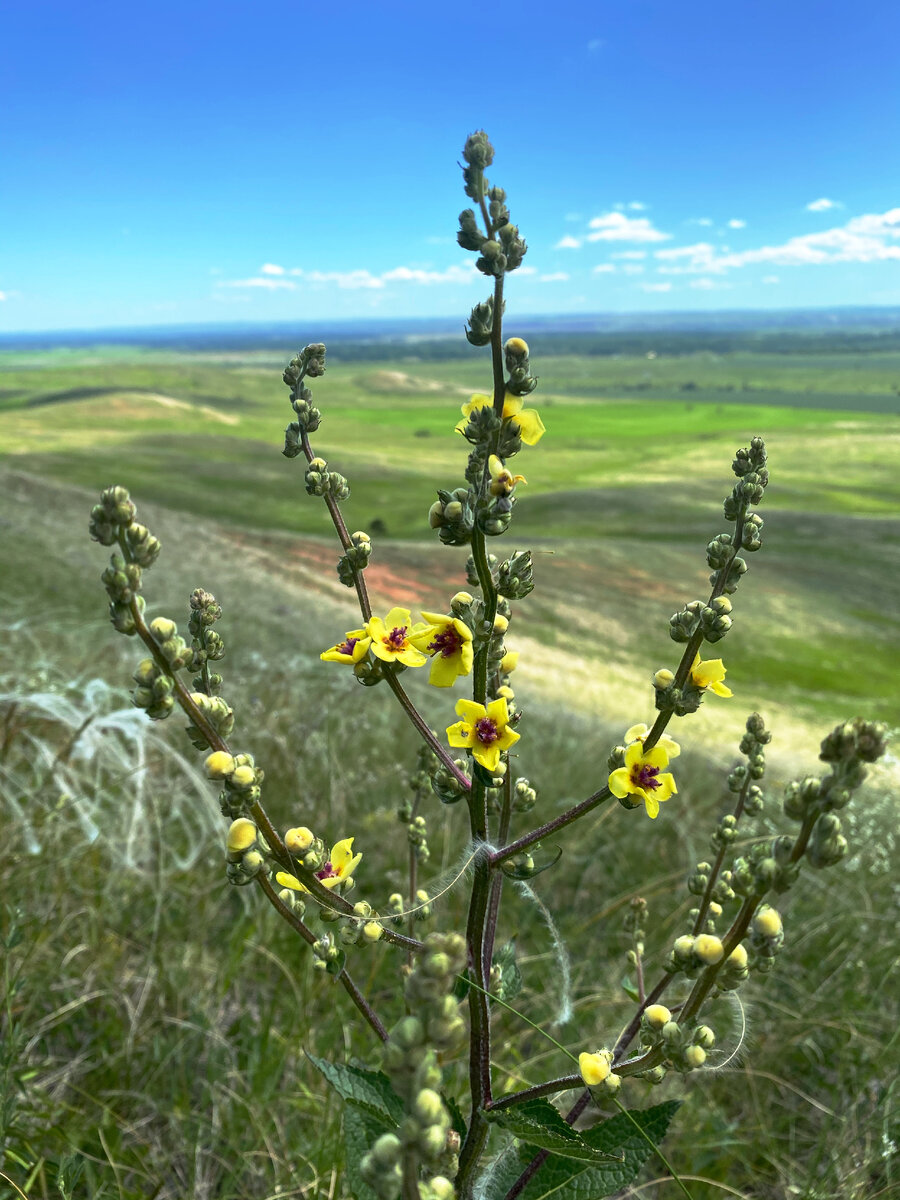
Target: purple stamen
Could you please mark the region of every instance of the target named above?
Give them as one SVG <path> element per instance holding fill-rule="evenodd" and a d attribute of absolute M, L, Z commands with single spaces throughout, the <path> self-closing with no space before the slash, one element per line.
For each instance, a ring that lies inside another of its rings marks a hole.
<path fill-rule="evenodd" d="M 315 873 L 317 879 L 321 880 L 333 877 L 338 875 L 338 871 L 334 869 L 330 861 L 323 867 L 323 868 Z"/>
<path fill-rule="evenodd" d="M 651 766 L 646 764 L 640 764 L 632 768 L 631 778 L 633 783 L 639 788 L 653 790 L 661 786 L 660 781 L 655 777 L 659 774 L 660 768 Z"/>
<path fill-rule="evenodd" d="M 390 649 L 398 651 L 403 649 L 406 643 L 407 626 L 393 627 L 390 633 L 385 636 L 383 640 L 385 645 Z"/>
<path fill-rule="evenodd" d="M 355 646 L 361 639 L 353 637 L 350 637 L 342 644 L 337 647 L 338 652 L 350 656 L 352 656 Z"/>
<path fill-rule="evenodd" d="M 462 644 L 462 640 L 453 626 L 448 626 L 444 631 L 437 635 L 433 641 L 428 645 L 428 649 L 439 654 L 445 658 L 452 656 Z"/>
<path fill-rule="evenodd" d="M 500 735 L 495 722 L 491 719 L 486 717 L 479 720 L 474 726 L 476 737 L 483 745 L 488 746 L 497 740 Z"/>

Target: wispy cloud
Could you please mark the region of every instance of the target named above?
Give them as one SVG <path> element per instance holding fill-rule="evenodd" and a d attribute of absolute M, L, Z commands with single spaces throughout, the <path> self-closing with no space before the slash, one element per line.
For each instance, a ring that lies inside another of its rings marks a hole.
<path fill-rule="evenodd" d="M 580 239 L 570 235 L 565 235 L 555 244 L 554 249 L 576 249 L 580 248 L 582 243 Z"/>
<path fill-rule="evenodd" d="M 867 263 L 900 260 L 900 207 L 881 214 L 865 214 L 850 220 L 845 225 L 816 233 L 796 236 L 776 245 L 767 245 L 738 252 L 724 252 L 705 242 L 683 247 L 662 249 L 655 252 L 662 273 L 675 274 L 687 273 L 709 275 L 756 264 L 768 264 L 786 266 L 810 266 L 841 262 Z"/>
<path fill-rule="evenodd" d="M 630 217 L 621 212 L 613 211 L 593 218 L 589 223 L 588 241 L 596 241 L 657 242 L 667 240 L 672 236 L 660 231 L 654 227 L 650 219 L 645 217 Z"/>
<path fill-rule="evenodd" d="M 732 229 L 741 229 L 746 228 L 747 222 L 741 219 L 730 219 L 727 223 L 728 227 Z"/>
<path fill-rule="evenodd" d="M 806 209 L 811 212 L 823 212 L 840 206 L 840 203 L 826 197 L 822 197 L 807 204 Z"/>
<path fill-rule="evenodd" d="M 8 295 L 5 291 L 0 291 L 0 302 L 4 302 L 8 300 Z"/>
<path fill-rule="evenodd" d="M 644 264 L 626 263 L 622 268 L 625 274 L 632 275 L 636 275 L 644 273 L 645 269 Z"/>
<path fill-rule="evenodd" d="M 569 280 L 570 276 L 568 273 L 560 271 L 539 275 L 539 282 L 545 283 L 560 282 L 564 282 Z"/>
<path fill-rule="evenodd" d="M 706 277 L 690 280 L 689 287 L 699 290 L 719 290 L 728 288 L 732 285 Z"/>
<path fill-rule="evenodd" d="M 234 280 L 217 280 L 215 286 L 242 289 L 257 289 L 272 290 L 283 289 L 292 290 L 296 289 L 296 284 L 289 279 L 274 278 L 270 276 L 257 276 L 249 278 Z"/>
<path fill-rule="evenodd" d="M 673 288 L 671 282 L 666 282 L 652 283 L 648 282 L 640 284 L 641 289 L 646 292 L 664 293 L 669 291 Z"/>
<path fill-rule="evenodd" d="M 592 268 L 592 273 L 596 274 L 607 273 L 612 273 L 617 271 L 617 267 L 611 263 L 598 264 Z"/>
<path fill-rule="evenodd" d="M 780 278 L 776 275 L 769 275 L 762 278 L 762 283 L 767 285 L 771 285 L 780 283 Z"/>
<path fill-rule="evenodd" d="M 618 260 L 631 260 L 638 261 L 646 258 L 647 252 L 643 250 L 629 250 L 612 253 L 611 258 Z"/>
<path fill-rule="evenodd" d="M 322 285 L 334 285 L 343 290 L 377 290 L 391 284 L 413 284 L 426 285 L 468 283 L 478 275 L 473 263 L 454 265 L 442 270 L 427 269 L 402 265 L 377 274 L 363 268 L 346 271 L 331 271 L 309 270 L 297 267 L 289 269 L 275 264 L 264 264 L 257 276 L 235 280 L 217 280 L 217 286 L 242 289 L 297 290 L 298 284 L 294 280 L 301 279 L 305 284 Z M 523 268 L 522 272 L 534 274 L 535 268 Z"/>

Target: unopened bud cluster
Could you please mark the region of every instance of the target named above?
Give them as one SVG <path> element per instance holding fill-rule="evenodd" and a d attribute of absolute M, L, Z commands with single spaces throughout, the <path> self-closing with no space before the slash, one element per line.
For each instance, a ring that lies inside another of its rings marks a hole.
<path fill-rule="evenodd" d="M 351 544 L 337 563 L 337 572 L 340 582 L 349 588 L 354 586 L 357 575 L 367 567 L 372 551 L 371 539 L 365 531 L 358 531 L 351 535 Z"/>
<path fill-rule="evenodd" d="M 200 672 L 191 680 L 195 690 L 204 691 L 211 695 L 217 694 L 222 682 L 222 676 L 208 671 L 208 663 L 221 660 L 225 654 L 224 640 L 212 626 L 222 617 L 222 608 L 216 601 L 215 596 L 199 587 L 191 595 L 189 600 L 191 612 L 189 623 L 193 656 L 189 666 Z"/>
<path fill-rule="evenodd" d="M 223 784 L 219 798 L 223 815 L 236 819 L 246 814 L 259 799 L 264 772 L 256 766 L 252 755 L 248 754 L 233 755 L 225 751 L 215 751 L 207 756 L 204 765 L 208 779 Z"/>
<path fill-rule="evenodd" d="M 313 378 L 324 375 L 326 348 L 324 344 L 317 343 L 309 345 L 291 360 L 283 375 L 284 382 L 291 390 L 291 401 L 297 420 L 289 424 L 285 431 L 285 443 L 283 454 L 290 459 L 296 457 L 302 452 L 302 436 L 318 429 L 321 419 L 320 410 L 311 404 L 312 393 L 302 382 L 305 376 Z"/>
<path fill-rule="evenodd" d="M 329 471 L 327 461 L 316 456 L 309 462 L 305 474 L 305 488 L 308 494 L 321 497 L 330 496 L 339 502 L 348 498 L 350 494 L 349 484 L 344 476 L 337 472 Z"/>
<path fill-rule="evenodd" d="M 245 816 L 233 820 L 228 832 L 226 842 L 226 876 L 231 883 L 237 886 L 242 886 L 251 882 L 265 866 L 269 853 L 269 847 L 260 834 L 255 822 Z"/>
<path fill-rule="evenodd" d="M 644 1051 L 656 1050 L 663 1060 L 642 1076 L 654 1084 L 660 1082 L 668 1070 L 674 1069 L 686 1073 L 700 1068 L 706 1063 L 708 1051 L 714 1047 L 716 1038 L 713 1030 L 707 1025 L 692 1026 L 679 1023 L 670 1010 L 664 1004 L 654 1004 L 647 1007 L 642 1015 L 641 1028 L 641 1040 Z"/>

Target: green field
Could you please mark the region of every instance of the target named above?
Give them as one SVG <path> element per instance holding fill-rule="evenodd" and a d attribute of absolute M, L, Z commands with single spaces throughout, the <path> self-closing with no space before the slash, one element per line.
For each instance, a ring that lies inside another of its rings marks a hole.
<path fill-rule="evenodd" d="M 226 692 L 239 717 L 234 741 L 265 765 L 267 804 L 280 825 L 318 822 L 360 840 L 367 877 L 385 892 L 398 885 L 396 808 L 416 743 L 382 689 L 361 689 L 317 655 L 356 623 L 354 603 L 333 572 L 338 553 L 324 506 L 304 493 L 302 465 L 281 456 L 281 432 L 292 415 L 279 373 L 295 348 L 196 353 L 104 346 L 0 353 L 0 802 L 7 838 L 2 873 L 5 938 L 19 909 L 22 940 L 5 954 L 7 1005 L 0 1017 L 0 1170 L 27 1184 L 28 1199 L 57 1197 L 56 1170 L 67 1154 L 81 1155 L 87 1173 L 75 1197 L 344 1198 L 338 1109 L 301 1053 L 368 1055 L 367 1037 L 254 896 L 225 886 L 215 832 L 219 818 L 177 719 L 161 726 L 120 722 L 80 758 L 74 731 L 125 712 L 137 647 L 105 626 L 104 552 L 86 538 L 87 514 L 101 486 L 126 484 L 164 550 L 146 585 L 149 613 L 183 618 L 190 589 L 204 585 L 224 604 Z M 677 661 L 667 617 L 706 589 L 705 544 L 721 530 L 734 450 L 761 433 L 770 451 L 763 546 L 736 594 L 734 629 L 720 646 L 735 699 L 710 698 L 674 731 L 685 747 L 677 805 L 665 806 L 648 859 L 647 823 L 605 807 L 564 844 L 562 866 L 538 880 L 572 954 L 573 1020 L 554 1036 L 576 1047 L 616 1033 L 628 1011 L 619 984 L 626 971 L 621 920 L 637 888 L 652 905 L 648 953 L 660 963 L 690 904 L 682 885 L 724 803 L 722 777 L 749 711 L 760 710 L 773 729 L 769 805 L 757 832 L 783 827 L 777 796 L 786 778 L 815 769 L 818 740 L 838 721 L 855 714 L 898 723 L 896 615 L 900 572 L 900 350 L 797 339 L 775 352 L 746 339 L 728 350 L 696 349 L 687 334 L 673 350 L 561 354 L 551 335 L 530 338 L 546 438 L 514 460 L 525 478 L 510 534 L 490 549 L 533 548 L 537 589 L 517 607 L 508 642 L 523 653 L 515 690 L 527 717 L 518 769 L 539 787 L 538 821 L 605 783 L 607 749 L 629 724 L 651 718 L 651 674 Z M 676 1095 L 687 1101 L 665 1148 L 697 1200 L 852 1200 L 900 1195 L 895 1084 L 898 1049 L 891 871 L 897 828 L 894 758 L 845 822 L 852 856 L 825 875 L 810 873 L 791 900 L 788 944 L 773 976 L 745 988 L 747 1043 L 724 1071 L 628 1097 L 638 1107 Z M 439 345 L 387 356 L 336 344 L 313 392 L 324 419 L 312 445 L 351 481 L 347 527 L 372 530 L 375 549 L 368 575 L 376 611 L 396 603 L 440 610 L 463 584 L 464 550 L 440 547 L 425 518 L 436 489 L 461 484 L 466 444 L 453 431 L 462 403 L 490 379 L 484 352 L 441 360 Z M 525 945 L 523 1011 L 543 1025 L 558 1002 L 559 963 L 540 914 L 508 895 L 504 917 Z M 501 1086 L 518 1089 L 564 1067 L 546 1041 L 501 1013 L 495 1049 Z M 435 877 L 464 840 L 464 812 L 428 804 Z M 379 947 L 353 969 L 375 1002 L 389 1009 L 397 978 L 390 950 Z M 436 728 L 447 722 L 448 700 L 414 678 L 409 687 Z M 665 1200 L 676 1192 L 654 1163 L 645 1168 L 640 1195 Z M 452 890 L 437 916 L 460 916 L 465 897 Z M 723 1010 L 716 1019 L 734 1034 L 742 1017 Z M 447 1069 L 458 1092 L 465 1072 L 460 1062 Z"/>

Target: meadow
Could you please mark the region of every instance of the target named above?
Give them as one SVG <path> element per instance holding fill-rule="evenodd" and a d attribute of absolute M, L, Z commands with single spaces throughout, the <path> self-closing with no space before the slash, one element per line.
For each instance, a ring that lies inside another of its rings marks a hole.
<path fill-rule="evenodd" d="M 396 810 L 416 741 L 381 691 L 356 688 L 317 659 L 356 619 L 324 508 L 303 493 L 302 471 L 279 453 L 290 410 L 279 374 L 295 347 L 174 349 L 134 345 L 0 350 L 0 776 L 5 1006 L 0 1021 L 0 1169 L 36 1197 L 346 1197 L 339 1110 L 303 1054 L 367 1056 L 368 1035 L 255 897 L 226 886 L 218 806 L 176 721 L 152 726 L 127 700 L 137 649 L 105 628 L 104 554 L 87 540 L 87 514 L 101 486 L 124 483 L 164 549 L 148 583 L 148 614 L 184 618 L 189 590 L 202 584 L 224 605 L 226 693 L 237 711 L 237 737 L 265 768 L 267 805 L 282 826 L 326 819 L 332 836 L 356 835 L 368 877 L 398 886 Z M 740 591 L 725 653 L 734 700 L 710 699 L 676 731 L 686 750 L 677 799 L 654 826 L 649 875 L 647 826 L 615 806 L 592 816 L 536 889 L 552 910 L 571 958 L 572 1019 L 553 1034 L 573 1047 L 620 1028 L 626 1008 L 624 915 L 638 886 L 653 914 L 647 957 L 660 962 L 690 907 L 682 881 L 706 847 L 746 715 L 758 709 L 774 731 L 761 835 L 784 824 L 778 798 L 785 780 L 815 768 L 819 740 L 836 722 L 854 714 L 898 724 L 896 657 L 900 419 L 900 349 L 892 338 L 730 337 L 726 346 L 684 334 L 630 339 L 623 354 L 547 334 L 529 337 L 547 437 L 515 462 L 526 478 L 508 541 L 534 550 L 536 590 L 516 608 L 517 698 L 525 710 L 531 747 L 518 766 L 538 789 L 541 820 L 605 782 L 607 751 L 628 724 L 651 717 L 651 674 L 675 661 L 667 617 L 706 586 L 705 544 L 725 527 L 720 513 L 735 449 L 760 432 L 770 450 L 763 544 Z M 632 1104 L 685 1099 L 666 1151 L 697 1200 L 728 1194 L 770 1200 L 900 1196 L 896 1157 L 898 1024 L 894 929 L 897 765 L 893 757 L 848 814 L 849 859 L 791 893 L 788 947 L 772 976 L 747 988 L 747 1011 L 718 1014 L 742 1048 L 724 1068 L 652 1092 L 636 1084 Z M 458 486 L 464 463 L 458 406 L 490 383 L 485 351 L 446 352 L 440 342 L 384 348 L 334 344 L 314 398 L 324 417 L 315 448 L 350 479 L 347 526 L 369 530 L 376 548 L 367 575 L 376 611 L 394 603 L 440 609 L 461 585 L 466 552 L 439 547 L 425 519 L 436 488 Z M 539 910 L 509 896 L 504 929 L 519 931 L 525 987 L 516 1003 L 540 1024 L 563 1008 L 559 954 Z M 528 1086 L 556 1053 L 535 1031 L 500 1013 L 495 1062 L 509 1088 Z M 435 801 L 427 810 L 434 876 L 450 864 L 465 818 Z M 396 958 L 380 946 L 360 963 L 361 982 L 376 1004 L 396 1005 Z M 627 1194 L 663 1198 L 675 1192 L 652 1161 Z M 436 726 L 443 710 L 423 685 L 415 693 Z M 463 912 L 463 896 L 449 892 L 441 915 Z"/>

